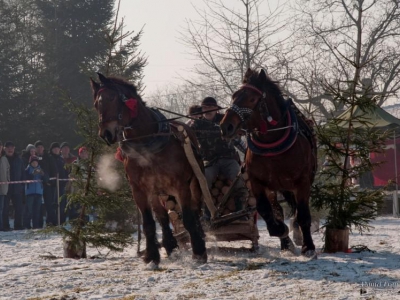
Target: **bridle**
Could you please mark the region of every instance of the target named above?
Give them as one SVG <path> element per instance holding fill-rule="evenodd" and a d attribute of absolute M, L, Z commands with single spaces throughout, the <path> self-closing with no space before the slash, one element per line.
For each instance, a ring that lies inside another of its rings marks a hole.
<path fill-rule="evenodd" d="M 124 95 L 126 94 L 122 93 L 118 87 L 115 87 L 116 90 L 118 94 L 118 105 L 117 114 L 113 116 L 109 116 L 108 118 L 104 118 L 103 114 L 104 116 L 102 101 L 104 100 L 100 100 L 100 96 L 99 98 L 100 93 L 106 89 L 106 87 L 102 86 L 97 93 L 98 108 L 99 114 L 99 125 L 103 125 L 105 123 L 113 121 L 117 121 L 118 123 L 118 128 L 122 128 L 126 127 L 122 124 L 122 111 L 123 107 L 122 104 L 125 104 L 129 99 Z"/>
<path fill-rule="evenodd" d="M 276 125 L 278 122 L 273 119 L 269 112 L 266 101 L 266 93 L 262 91 L 253 85 L 249 84 L 243 84 L 235 94 L 240 91 L 246 89 L 250 89 L 254 91 L 261 96 L 253 109 L 242 107 L 237 106 L 236 104 L 233 104 L 227 109 L 232 111 L 238 115 L 240 119 L 243 123 L 247 121 L 253 113 L 257 110 L 264 114 L 264 112 L 267 116 L 267 121 L 272 125 Z"/>

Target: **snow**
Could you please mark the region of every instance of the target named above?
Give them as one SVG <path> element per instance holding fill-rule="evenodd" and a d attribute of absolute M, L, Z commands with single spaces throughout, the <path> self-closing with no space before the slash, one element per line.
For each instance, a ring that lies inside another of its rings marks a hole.
<path fill-rule="evenodd" d="M 162 251 L 162 260 L 158 268 L 153 265 L 145 265 L 136 253 L 137 244 L 120 253 L 110 253 L 105 249 L 88 248 L 88 255 L 96 258 L 78 260 L 62 258 L 63 248 L 60 236 L 40 237 L 28 238 L 27 231 L 0 232 L 0 299 L 50 299 L 54 300 L 91 299 L 260 299 L 400 299 L 400 219 L 387 216 L 381 216 L 371 223 L 374 227 L 371 231 L 361 234 L 354 232 L 350 234 L 350 245 L 363 245 L 376 252 L 364 251 L 357 253 L 337 253 L 333 254 L 319 253 L 318 259 L 310 261 L 301 256 L 280 252 L 278 239 L 270 237 L 263 222 L 259 221 L 260 241 L 260 251 L 256 253 L 249 253 L 250 242 L 243 241 L 233 242 L 207 242 L 209 262 L 199 266 L 191 261 L 191 252 L 187 250 L 177 251 L 168 259 Z M 323 245 L 323 234 L 322 230 L 313 234 L 313 239 L 319 251 Z"/>

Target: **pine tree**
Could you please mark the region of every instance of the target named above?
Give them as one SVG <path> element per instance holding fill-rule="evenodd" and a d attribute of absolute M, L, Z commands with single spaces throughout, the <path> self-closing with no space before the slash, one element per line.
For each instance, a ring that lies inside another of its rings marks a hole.
<path fill-rule="evenodd" d="M 370 161 L 369 156 L 372 152 L 383 152 L 384 143 L 388 136 L 386 132 L 380 131 L 373 127 L 368 118 L 368 114 L 373 111 L 376 105 L 370 95 L 368 90 L 362 90 L 358 80 L 351 82 L 338 82 L 334 84 L 325 84 L 326 91 L 334 97 L 338 105 L 345 106 L 348 110 L 345 118 L 338 116 L 332 118 L 325 124 L 316 127 L 320 149 L 327 161 L 318 174 L 312 192 L 312 201 L 314 208 L 327 210 L 327 215 L 324 226 L 328 229 L 345 229 L 353 226 L 361 232 L 369 228 L 369 222 L 374 219 L 379 205 L 382 201 L 384 195 L 382 190 L 354 187 L 351 183 L 352 179 L 372 171 L 377 164 Z M 336 246 L 331 244 L 331 240 L 325 237 L 325 250 L 329 252 Z M 353 157 L 359 160 L 358 165 L 350 166 L 350 161 Z M 357 107 L 362 113 L 355 114 Z M 343 87 L 350 84 L 350 89 Z"/>
<path fill-rule="evenodd" d="M 46 229 L 45 231 L 62 233 L 64 241 L 64 257 L 86 258 L 86 245 L 106 247 L 111 250 L 119 251 L 133 242 L 132 235 L 132 219 L 135 207 L 129 187 L 126 183 L 113 193 L 102 187 L 100 177 L 94 175 L 95 170 L 99 170 L 100 159 L 115 152 L 115 147 L 109 148 L 105 146 L 103 141 L 98 136 L 98 117 L 92 105 L 88 106 L 84 104 L 77 105 L 72 96 L 66 92 L 59 97 L 67 100 L 67 108 L 75 114 L 77 121 L 77 132 L 85 141 L 81 144 L 89 149 L 89 159 L 72 166 L 72 172 L 74 179 L 72 186 L 72 191 L 68 197 L 68 207 L 80 207 L 80 212 L 78 218 L 70 222 L 71 228 L 59 226 Z M 125 76 L 136 84 L 140 84 L 146 60 L 138 51 L 139 41 L 142 33 L 140 32 L 125 43 L 125 39 L 132 35 L 132 33 L 122 34 L 123 22 L 119 26 L 113 25 L 108 26 L 105 32 L 106 38 L 107 55 L 105 59 L 104 67 L 108 71 L 112 70 L 115 75 Z M 96 218 L 88 223 L 87 214 L 95 214 Z M 119 164 L 119 173 L 123 174 L 122 164 Z M 90 73 L 91 69 L 86 69 L 84 73 Z M 118 16 L 118 8 L 117 10 L 116 21 Z M 93 61 L 99 59 L 94 57 Z M 111 225 L 116 223 L 116 227 Z"/>

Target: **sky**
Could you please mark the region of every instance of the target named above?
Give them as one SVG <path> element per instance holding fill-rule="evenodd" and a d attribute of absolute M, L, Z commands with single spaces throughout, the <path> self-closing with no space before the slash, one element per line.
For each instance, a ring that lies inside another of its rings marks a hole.
<path fill-rule="evenodd" d="M 150 94 L 160 88 L 175 83 L 179 83 L 179 74 L 183 75 L 187 69 L 194 65 L 194 62 L 186 52 L 184 47 L 179 41 L 179 31 L 185 27 L 185 19 L 196 18 L 196 13 L 192 3 L 199 7 L 204 3 L 200 0 L 193 1 L 187 0 L 121 0 L 120 16 L 124 18 L 124 22 L 126 25 L 126 30 L 138 32 L 144 26 L 144 34 L 141 40 L 141 50 L 148 56 L 148 63 L 144 73 L 145 76 L 144 81 L 146 88 L 145 93 Z"/>

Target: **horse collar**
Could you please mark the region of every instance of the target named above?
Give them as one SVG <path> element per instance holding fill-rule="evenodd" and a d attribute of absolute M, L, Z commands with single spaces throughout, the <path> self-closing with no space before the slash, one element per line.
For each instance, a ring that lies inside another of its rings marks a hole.
<path fill-rule="evenodd" d="M 299 129 L 297 117 L 294 111 L 291 107 L 292 101 L 290 99 L 286 101 L 287 112 L 288 114 L 288 124 L 284 134 L 282 138 L 275 142 L 271 143 L 260 142 L 250 133 L 247 134 L 247 140 L 249 149 L 255 154 L 263 156 L 275 156 L 280 154 L 286 151 L 291 148 L 297 139 Z"/>
<path fill-rule="evenodd" d="M 171 135 L 171 129 L 169 123 L 164 115 L 158 110 L 154 108 L 149 108 L 155 117 L 158 124 L 158 131 L 154 135 L 148 142 L 144 143 L 139 143 L 129 139 L 119 142 L 121 148 L 125 155 L 132 157 L 135 155 L 129 150 L 133 150 L 141 155 L 148 153 L 149 154 L 154 154 L 159 152 L 163 150 L 168 143 Z"/>

